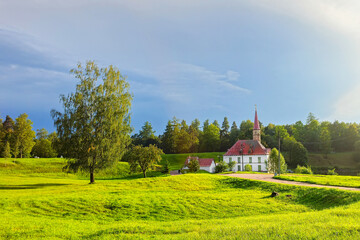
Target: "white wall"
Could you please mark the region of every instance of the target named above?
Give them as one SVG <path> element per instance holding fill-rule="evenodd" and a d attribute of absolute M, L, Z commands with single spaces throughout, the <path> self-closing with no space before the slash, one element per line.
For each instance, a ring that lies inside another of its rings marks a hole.
<path fill-rule="evenodd" d="M 231 161 L 235 161 L 236 163 L 235 167 L 231 170 L 236 171 L 243 171 L 246 169 L 241 169 L 246 165 L 248 164 L 252 166 L 252 171 L 258 172 L 258 167 L 260 164 L 261 168 L 261 171 L 267 171 L 266 163 L 268 160 L 268 156 L 270 155 L 246 155 L 242 156 L 240 155 L 238 156 L 223 156 L 223 161 L 227 163 L 229 163 L 231 157 Z M 258 161 L 259 156 L 261 162 L 259 163 L 259 159 Z M 240 158 L 240 163 L 238 159 L 238 158 Z M 251 158 L 251 162 L 250 164 L 250 160 Z M 243 164 L 242 162 L 243 160 Z"/>

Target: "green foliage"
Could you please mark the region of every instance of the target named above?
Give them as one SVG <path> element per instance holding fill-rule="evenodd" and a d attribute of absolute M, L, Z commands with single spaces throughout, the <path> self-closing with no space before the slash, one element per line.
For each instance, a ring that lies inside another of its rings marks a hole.
<path fill-rule="evenodd" d="M 16 138 L 14 146 L 16 149 L 18 146 L 18 150 L 21 158 L 24 156 L 29 157 L 32 149 L 35 144 L 34 140 L 35 136 L 35 132 L 32 129 L 32 121 L 28 119 L 28 115 L 25 113 L 19 116 L 16 120 L 15 126 L 14 129 L 14 137 Z M 13 151 L 15 152 L 13 153 L 17 153 L 17 149 Z M 17 154 L 14 154 L 14 157 L 17 157 Z"/>
<path fill-rule="evenodd" d="M 200 169 L 199 161 L 195 158 L 191 158 L 188 164 L 187 163 L 189 170 L 189 172 L 195 173 L 199 171 Z"/>
<path fill-rule="evenodd" d="M 161 158 L 161 154 L 163 154 L 162 150 L 153 145 L 149 145 L 148 147 L 138 146 L 133 147 L 130 151 L 129 155 L 129 159 L 130 169 L 133 172 L 137 172 L 137 169 L 140 168 L 143 174 L 144 178 L 146 178 L 146 172 L 151 169 L 153 168 L 156 163 L 160 162 Z"/>
<path fill-rule="evenodd" d="M 234 166 L 235 168 L 236 162 L 235 161 L 231 161 L 226 165 L 228 165 L 227 168 L 228 166 L 228 171 L 233 171 Z"/>
<path fill-rule="evenodd" d="M 10 143 L 8 142 L 6 142 L 3 152 L 2 157 L 7 158 L 11 158 L 10 145 Z"/>
<path fill-rule="evenodd" d="M 269 173 L 274 173 L 274 172 L 278 173 L 279 171 L 279 153 L 277 149 L 275 148 L 273 148 L 270 153 L 269 159 L 267 164 L 267 168 Z M 282 154 L 280 154 L 280 167 L 281 173 L 286 173 L 287 169 L 287 164 L 286 166 L 285 160 Z"/>
<path fill-rule="evenodd" d="M 74 160 L 68 162 L 68 167 L 76 171 L 80 169 L 89 171 L 90 175 L 90 183 L 94 183 L 94 175 L 95 169 L 100 169 L 108 167 L 121 158 L 124 151 L 130 143 L 130 110 L 132 97 L 129 91 L 129 84 L 126 80 L 120 73 L 118 69 L 110 65 L 109 67 L 100 69 L 94 62 L 88 61 L 84 67 L 79 63 L 76 68 L 71 70 L 78 82 L 75 93 L 72 93 L 67 96 L 61 95 L 60 99 L 63 105 L 64 111 L 63 113 L 52 110 L 52 116 L 58 132 L 61 149 L 60 153 Z"/>
<path fill-rule="evenodd" d="M 57 156 L 57 154 L 55 150 L 53 149 L 52 144 L 50 140 L 43 138 L 39 138 L 41 139 L 37 140 L 32 150 L 32 155 L 35 156 L 43 158 L 53 158 Z"/>
<path fill-rule="evenodd" d="M 156 136 L 155 135 L 155 131 L 154 131 L 150 122 L 146 121 L 144 124 L 144 125 L 140 131 L 139 130 L 139 134 L 136 134 L 132 136 L 134 146 L 135 145 L 140 145 L 145 146 L 145 147 L 150 145 L 150 144 L 158 146 L 160 146 L 160 139 Z"/>
<path fill-rule="evenodd" d="M 227 165 L 224 161 L 220 161 L 222 162 L 217 163 L 215 167 L 215 172 L 218 173 L 225 172 L 228 168 L 228 163 Z"/>
<path fill-rule="evenodd" d="M 203 152 L 214 152 L 219 150 L 220 140 L 220 131 L 219 127 L 214 125 L 215 124 L 211 124 L 207 126 L 206 126 L 204 130 L 201 138 L 201 143 L 200 150 Z"/>
<path fill-rule="evenodd" d="M 298 142 L 292 137 L 288 137 L 283 140 L 282 149 L 286 162 L 289 166 L 294 168 L 298 165 L 307 165 L 308 163 L 308 152 L 304 146 L 299 142 Z"/>
<path fill-rule="evenodd" d="M 239 134 L 238 138 L 244 140 L 249 140 L 253 139 L 253 131 L 254 123 L 250 120 L 245 120 L 247 121 L 242 121 L 240 125 Z"/>
<path fill-rule="evenodd" d="M 36 135 L 37 139 L 47 139 L 48 137 L 48 131 L 44 128 L 40 129 L 37 129 L 36 131 Z"/>
<path fill-rule="evenodd" d="M 320 135 L 320 142 L 321 140 L 320 149 L 324 154 L 326 159 L 327 157 L 327 156 L 331 151 L 331 136 L 329 131 L 326 125 L 321 128 Z"/>
<path fill-rule="evenodd" d="M 333 169 L 329 169 L 327 173 L 329 175 L 338 175 L 338 173 L 336 173 L 335 168 Z"/>
<path fill-rule="evenodd" d="M 252 171 L 252 165 L 248 164 L 246 164 L 245 167 L 245 171 L 250 172 Z"/>
<path fill-rule="evenodd" d="M 166 160 L 164 164 L 162 169 L 162 173 L 167 174 L 171 173 L 170 172 L 170 165 L 168 160 Z"/>
<path fill-rule="evenodd" d="M 304 174 L 313 174 L 311 167 L 312 166 L 306 166 L 308 167 L 298 165 L 296 169 L 295 168 L 295 173 Z"/>

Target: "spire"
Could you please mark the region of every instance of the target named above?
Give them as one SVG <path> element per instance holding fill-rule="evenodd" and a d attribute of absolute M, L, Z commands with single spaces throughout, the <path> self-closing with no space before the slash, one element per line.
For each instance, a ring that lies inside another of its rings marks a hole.
<path fill-rule="evenodd" d="M 257 108 L 255 104 L 255 113 L 254 128 L 252 129 L 256 130 L 260 130 L 260 129 L 257 113 Z"/>

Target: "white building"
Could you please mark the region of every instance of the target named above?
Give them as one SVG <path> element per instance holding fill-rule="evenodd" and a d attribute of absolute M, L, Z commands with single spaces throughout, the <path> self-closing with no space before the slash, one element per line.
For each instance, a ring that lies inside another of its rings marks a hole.
<path fill-rule="evenodd" d="M 191 157 L 189 156 L 186 160 L 183 169 L 187 170 L 188 168 L 189 170 L 188 166 L 187 166 L 191 159 L 195 159 L 199 162 L 200 168 L 200 170 L 204 170 L 208 172 L 213 173 L 215 172 L 215 164 L 214 159 L 211 158 L 203 159 L 196 157 Z"/>
<path fill-rule="evenodd" d="M 257 111 L 255 109 L 255 117 L 253 133 L 253 140 L 239 140 L 224 154 L 223 159 L 226 163 L 233 161 L 237 162 L 232 170 L 235 171 L 245 171 L 245 167 L 248 163 L 252 167 L 252 171 L 263 172 L 267 172 L 267 164 L 269 156 L 271 149 L 264 147 L 261 143 L 261 132 L 257 115 Z"/>

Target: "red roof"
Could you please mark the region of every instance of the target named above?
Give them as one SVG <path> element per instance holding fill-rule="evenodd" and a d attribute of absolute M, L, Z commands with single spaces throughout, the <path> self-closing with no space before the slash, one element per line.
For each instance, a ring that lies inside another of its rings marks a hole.
<path fill-rule="evenodd" d="M 255 130 L 260 130 L 260 128 L 257 114 L 257 110 L 255 110 L 255 114 L 254 127 Z"/>
<path fill-rule="evenodd" d="M 258 141 L 256 140 L 239 140 L 223 155 L 226 156 L 230 156 L 249 155 L 268 155 L 271 150 L 272 149 L 266 148 Z"/>
<path fill-rule="evenodd" d="M 199 161 L 200 168 L 201 167 L 207 167 L 211 166 L 211 165 L 214 160 L 211 158 L 202 159 L 197 157 L 190 157 L 190 156 L 186 159 L 185 164 L 186 166 L 189 163 L 190 159 L 195 159 Z"/>

